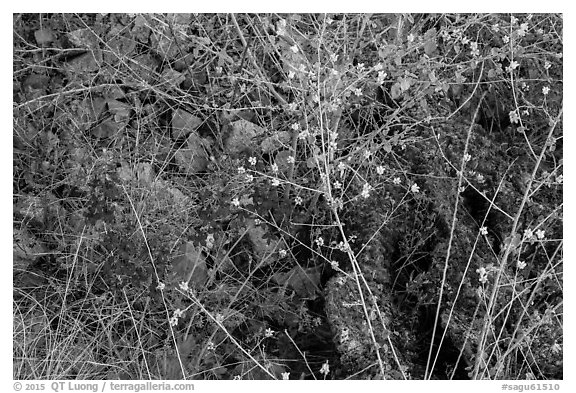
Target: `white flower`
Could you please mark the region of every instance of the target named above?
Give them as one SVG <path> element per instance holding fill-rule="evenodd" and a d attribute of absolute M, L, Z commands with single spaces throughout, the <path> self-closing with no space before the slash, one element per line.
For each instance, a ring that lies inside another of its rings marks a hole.
<path fill-rule="evenodd" d="M 296 131 L 300 129 L 300 127 L 299 123 L 293 123 L 291 126 L 292 129 Z"/>
<path fill-rule="evenodd" d="M 252 166 L 256 165 L 257 161 L 256 157 L 251 157 L 249 158 L 249 162 Z"/>
<path fill-rule="evenodd" d="M 339 181 L 335 181 L 333 185 L 334 188 L 336 189 L 340 189 L 342 185 Z"/>
<path fill-rule="evenodd" d="M 480 275 L 479 280 L 483 284 L 487 282 L 488 278 L 488 274 L 487 270 L 483 267 L 481 267 L 475 271 Z"/>
<path fill-rule="evenodd" d="M 277 164 L 275 163 L 271 165 L 271 168 L 272 172 L 277 173 L 279 169 L 278 168 Z"/>
<path fill-rule="evenodd" d="M 379 175 L 383 175 L 385 170 L 383 166 L 379 165 L 376 169 L 377 174 Z"/>
<path fill-rule="evenodd" d="M 370 150 L 365 150 L 363 154 L 364 158 L 365 159 L 369 159 L 371 155 L 372 154 Z"/>
<path fill-rule="evenodd" d="M 217 313 L 215 316 L 215 318 L 216 322 L 221 324 L 224 320 L 224 316 L 220 313 Z"/>
<path fill-rule="evenodd" d="M 545 231 L 541 229 L 540 229 L 536 231 L 536 235 L 539 240 L 540 240 L 544 239 L 545 235 Z"/>
<path fill-rule="evenodd" d="M 179 318 L 183 316 L 183 311 L 179 309 L 176 309 L 173 314 L 174 319 L 175 318 Z"/>
<path fill-rule="evenodd" d="M 467 153 L 465 153 L 463 159 L 464 157 L 464 162 L 469 162 L 471 159 L 471 155 Z"/>
<path fill-rule="evenodd" d="M 332 61 L 333 63 L 337 61 L 338 57 L 338 55 L 334 53 L 331 53 L 330 56 L 331 63 Z"/>
<path fill-rule="evenodd" d="M 290 50 L 294 53 L 298 53 L 299 49 L 298 49 L 297 45 L 294 45 L 290 47 Z"/>
<path fill-rule="evenodd" d="M 239 197 L 235 197 L 231 202 L 234 207 L 238 207 L 240 206 L 240 202 L 238 198 Z"/>
<path fill-rule="evenodd" d="M 245 168 L 241 166 L 242 167 L 238 167 L 238 174 L 244 174 L 246 170 L 245 169 Z"/>
<path fill-rule="evenodd" d="M 213 342 L 211 341 L 210 340 L 207 344 L 206 350 L 211 351 L 215 350 L 215 346 Z"/>
<path fill-rule="evenodd" d="M 290 70 L 288 74 L 288 78 L 291 79 L 293 79 L 295 76 L 295 72 L 292 70 Z"/>
<path fill-rule="evenodd" d="M 522 261 L 519 260 L 517 263 L 517 268 L 520 270 L 524 269 L 526 266 L 527 265 L 526 262 Z"/>
<path fill-rule="evenodd" d="M 241 380 L 242 379 L 240 375 L 235 375 L 233 378 L 233 380 Z"/>
<path fill-rule="evenodd" d="M 291 111 L 296 111 L 298 107 L 296 102 L 291 102 L 293 103 L 288 104 L 288 109 Z"/>
<path fill-rule="evenodd" d="M 502 39 L 504 43 L 508 43 L 510 39 L 509 36 L 505 35 Z"/>
<path fill-rule="evenodd" d="M 407 37 L 408 42 L 410 42 L 410 43 L 414 41 L 415 37 L 411 32 Z"/>
<path fill-rule="evenodd" d="M 513 60 L 510 64 L 508 68 L 507 69 L 510 73 L 513 70 L 517 69 L 519 67 L 519 63 L 517 61 Z"/>
<path fill-rule="evenodd" d="M 273 178 L 271 184 L 272 186 L 276 187 L 280 185 L 280 180 L 277 178 Z"/>
<path fill-rule="evenodd" d="M 254 179 L 253 175 L 251 174 L 246 174 L 246 179 L 248 182 L 252 182 Z"/>
<path fill-rule="evenodd" d="M 487 227 L 484 226 L 480 228 L 480 233 L 483 235 L 487 235 L 488 233 Z"/>
<path fill-rule="evenodd" d="M 178 318 L 174 317 L 171 317 L 169 321 L 169 324 L 172 326 L 176 326 L 178 323 Z"/>
<path fill-rule="evenodd" d="M 215 242 L 214 235 L 212 234 L 208 234 L 206 238 L 206 247 L 211 250 L 214 245 L 214 240 Z"/>
<path fill-rule="evenodd" d="M 528 229 L 524 230 L 524 239 L 528 240 L 532 239 L 534 235 L 532 230 L 531 229 Z"/>
<path fill-rule="evenodd" d="M 509 112 L 509 118 L 511 123 L 515 124 L 519 122 L 520 118 L 517 110 L 515 110 Z"/>
<path fill-rule="evenodd" d="M 319 237 L 319 238 L 315 240 L 315 243 L 320 247 L 324 245 L 324 239 L 321 237 Z"/>
<path fill-rule="evenodd" d="M 279 255 L 282 259 L 283 258 L 287 255 L 287 251 L 283 249 L 279 251 Z"/>
<path fill-rule="evenodd" d="M 379 71 L 383 69 L 383 67 L 382 63 L 378 63 L 374 66 L 374 70 L 377 71 Z"/>
<path fill-rule="evenodd" d="M 330 371 L 329 366 L 329 364 L 327 360 L 322 366 L 320 370 L 320 373 L 324 375 L 326 377 Z"/>
<path fill-rule="evenodd" d="M 334 270 L 338 269 L 339 265 L 340 264 L 336 261 L 331 261 L 330 264 L 333 270 L 334 268 Z"/>
<path fill-rule="evenodd" d="M 479 173 L 476 176 L 476 180 L 480 183 L 484 183 L 485 179 L 483 175 Z"/>
<path fill-rule="evenodd" d="M 518 19 L 514 16 L 512 14 L 510 21 L 511 24 L 516 24 L 516 23 Z"/>
<path fill-rule="evenodd" d="M 364 184 L 361 194 L 364 199 L 368 198 L 370 196 L 370 192 L 373 190 L 372 186 L 367 183 Z"/>
<path fill-rule="evenodd" d="M 290 372 L 283 372 L 281 373 L 282 379 L 283 380 L 289 380 L 289 378 Z"/>
<path fill-rule="evenodd" d="M 296 205 L 300 205 L 303 201 L 301 197 L 299 196 L 297 196 L 294 201 Z"/>
<path fill-rule="evenodd" d="M 357 96 L 361 96 L 362 94 L 362 90 L 360 88 L 356 88 L 354 91 L 354 94 Z"/>
<path fill-rule="evenodd" d="M 265 331 L 265 337 L 268 338 L 272 337 L 274 333 L 274 332 L 271 328 L 267 328 Z"/>
<path fill-rule="evenodd" d="M 545 61 L 544 66 L 545 69 L 547 70 L 551 68 L 551 63 L 549 61 Z"/>
<path fill-rule="evenodd" d="M 549 91 L 550 91 L 550 87 L 548 86 L 544 86 L 542 89 L 543 96 L 544 95 L 548 95 Z"/>
<path fill-rule="evenodd" d="M 401 183 L 401 179 L 399 177 L 395 177 L 393 180 L 393 182 L 395 185 L 399 185 Z"/>
<path fill-rule="evenodd" d="M 525 36 L 528 29 L 528 23 L 523 23 L 520 25 L 520 29 L 517 32 L 520 37 L 524 37 Z"/>
<path fill-rule="evenodd" d="M 418 187 L 417 183 L 414 183 L 411 187 L 411 192 L 416 193 L 418 193 L 420 190 L 419 185 Z"/>
<path fill-rule="evenodd" d="M 165 284 L 161 282 L 159 282 L 156 288 L 157 289 L 161 291 L 165 289 Z"/>
<path fill-rule="evenodd" d="M 179 288 L 183 291 L 188 291 L 189 289 L 188 284 L 189 283 L 188 282 L 184 282 L 184 281 L 179 284 Z"/>
<path fill-rule="evenodd" d="M 295 160 L 294 156 L 288 156 L 287 158 L 287 162 L 291 164 L 296 162 L 295 161 Z"/>
<path fill-rule="evenodd" d="M 379 85 L 383 84 L 387 76 L 388 76 L 387 73 L 383 71 L 379 71 L 378 74 L 377 81 Z"/>

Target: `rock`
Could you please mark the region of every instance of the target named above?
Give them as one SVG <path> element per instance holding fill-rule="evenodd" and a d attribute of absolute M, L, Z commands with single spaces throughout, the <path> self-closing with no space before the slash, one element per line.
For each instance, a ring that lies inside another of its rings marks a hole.
<path fill-rule="evenodd" d="M 226 138 L 224 146 L 228 154 L 237 155 L 250 148 L 254 148 L 256 146 L 253 138 L 265 134 L 265 129 L 255 124 L 243 119 L 240 119 L 230 124 L 230 131 L 228 137 Z"/>
<path fill-rule="evenodd" d="M 44 46 L 54 41 L 55 37 L 54 32 L 50 29 L 39 29 L 34 32 L 35 39 L 38 45 Z"/>
<path fill-rule="evenodd" d="M 209 156 L 206 150 L 210 147 L 210 142 L 206 139 L 202 138 L 194 132 L 188 137 L 186 145 L 177 151 L 175 155 L 175 159 L 180 168 L 188 175 L 204 172 L 209 162 Z"/>
<path fill-rule="evenodd" d="M 173 270 L 175 272 L 179 282 L 187 282 L 189 286 L 198 289 L 204 286 L 208 279 L 208 270 L 205 259 L 200 249 L 197 249 L 192 242 L 188 242 L 181 245 L 172 262 Z"/>
<path fill-rule="evenodd" d="M 285 131 L 282 131 L 275 134 L 264 139 L 261 144 L 261 149 L 263 153 L 270 153 L 275 151 L 283 147 L 288 147 L 291 140 L 291 136 L 289 132 Z"/>
<path fill-rule="evenodd" d="M 172 138 L 177 139 L 187 137 L 191 134 L 198 129 L 198 128 L 203 122 L 201 119 L 181 109 L 177 109 L 173 114 L 172 119 Z"/>

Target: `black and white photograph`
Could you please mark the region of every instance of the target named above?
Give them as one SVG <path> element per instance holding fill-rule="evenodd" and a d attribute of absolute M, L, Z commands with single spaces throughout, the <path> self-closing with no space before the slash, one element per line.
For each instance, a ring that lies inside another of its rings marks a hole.
<path fill-rule="evenodd" d="M 120 383 L 140 382 L 140 389 L 194 390 L 194 381 L 277 380 L 382 380 L 377 391 L 385 391 L 385 381 L 509 381 L 495 390 L 559 390 L 564 376 L 563 111 L 563 13 L 228 13 L 102 13 L 12 13 L 12 175 L 12 274 L 12 378 L 22 390 L 91 391 L 90 381 L 107 381 L 106 390 L 139 390 Z M 49 382 L 43 385 L 25 384 L 29 380 Z"/>

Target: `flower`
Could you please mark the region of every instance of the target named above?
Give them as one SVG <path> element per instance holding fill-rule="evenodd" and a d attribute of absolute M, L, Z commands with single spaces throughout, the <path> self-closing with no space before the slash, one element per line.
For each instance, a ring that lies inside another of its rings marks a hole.
<path fill-rule="evenodd" d="M 393 180 L 393 182 L 395 185 L 399 185 L 401 183 L 401 179 L 399 177 L 395 177 Z"/>
<path fill-rule="evenodd" d="M 161 291 L 165 289 L 165 284 L 161 282 L 158 282 L 158 284 L 156 288 L 157 289 Z"/>
<path fill-rule="evenodd" d="M 294 53 L 298 53 L 298 49 L 297 45 L 294 45 L 290 47 L 290 50 Z"/>
<path fill-rule="evenodd" d="M 271 184 L 274 187 L 276 187 L 280 185 L 280 180 L 277 178 L 273 178 Z"/>
<path fill-rule="evenodd" d="M 536 235 L 539 240 L 540 240 L 544 239 L 545 235 L 545 231 L 541 229 L 540 229 L 536 231 Z"/>
<path fill-rule="evenodd" d="M 488 233 L 487 227 L 484 226 L 480 228 L 480 233 L 483 235 L 487 235 Z"/>
<path fill-rule="evenodd" d="M 300 205 L 303 201 L 301 197 L 299 196 L 297 196 L 294 201 L 296 205 Z"/>
<path fill-rule="evenodd" d="M 233 380 L 241 380 L 242 379 L 240 375 L 235 375 L 233 378 Z"/>
<path fill-rule="evenodd" d="M 291 164 L 295 163 L 295 159 L 294 156 L 288 156 L 287 158 L 287 162 Z"/>
<path fill-rule="evenodd" d="M 239 197 L 235 197 L 231 202 L 234 207 L 238 207 L 240 206 L 240 202 L 238 198 Z"/>
<path fill-rule="evenodd" d="M 176 326 L 178 323 L 178 318 L 175 317 L 171 317 L 169 321 L 170 326 Z"/>
<path fill-rule="evenodd" d="M 208 234 L 206 238 L 206 247 L 211 250 L 214 245 L 214 235 L 212 234 Z"/>
<path fill-rule="evenodd" d="M 418 187 L 417 183 L 414 183 L 411 187 L 411 192 L 416 193 L 418 193 L 420 190 L 419 185 Z"/>
<path fill-rule="evenodd" d="M 183 316 L 183 311 L 179 310 L 181 309 L 176 309 L 173 314 L 174 319 L 175 318 L 179 318 Z"/>
<path fill-rule="evenodd" d="M 360 88 L 356 88 L 354 91 L 354 94 L 357 96 L 361 96 L 362 94 L 362 90 Z"/>
<path fill-rule="evenodd" d="M 339 265 L 340 264 L 336 261 L 331 261 L 330 264 L 333 270 L 334 268 L 334 270 L 338 269 Z"/>
<path fill-rule="evenodd" d="M 508 43 L 510 40 L 509 36 L 505 35 L 507 36 L 503 36 L 502 39 L 504 43 Z"/>
<path fill-rule="evenodd" d="M 371 192 L 373 188 L 367 183 L 364 184 L 361 194 L 364 199 L 368 198 L 370 195 L 370 190 Z"/>
<path fill-rule="evenodd" d="M 515 124 L 519 122 L 520 118 L 517 110 L 515 110 L 509 112 L 509 118 L 511 123 Z"/>
<path fill-rule="evenodd" d="M 277 173 L 279 169 L 278 168 L 277 164 L 275 163 L 271 165 L 271 168 L 272 172 Z"/>
<path fill-rule="evenodd" d="M 377 81 L 379 85 L 383 84 L 387 76 L 388 76 L 387 73 L 383 71 L 379 71 L 378 74 Z"/>
<path fill-rule="evenodd" d="M 379 175 L 383 175 L 385 170 L 383 166 L 379 165 L 376 169 L 377 174 Z"/>
<path fill-rule="evenodd" d="M 293 123 L 291 126 L 292 129 L 296 131 L 299 130 L 300 126 L 299 123 Z"/>
<path fill-rule="evenodd" d="M 331 63 L 332 61 L 333 63 L 337 61 L 338 57 L 338 55 L 334 53 L 331 53 L 330 56 Z"/>
<path fill-rule="evenodd" d="M 238 172 L 238 174 L 244 174 L 245 172 L 245 168 L 241 166 L 242 167 L 239 167 L 237 168 Z"/>
<path fill-rule="evenodd" d="M 488 278 L 488 274 L 487 270 L 483 267 L 481 267 L 475 271 L 480 274 L 479 281 L 483 284 L 487 282 Z"/>
<path fill-rule="evenodd" d="M 293 79 L 295 76 L 295 72 L 292 70 L 290 70 L 288 74 L 288 78 L 291 79 Z"/>
<path fill-rule="evenodd" d="M 374 66 L 374 70 L 377 71 L 379 71 L 383 69 L 383 67 L 382 63 L 378 62 L 380 63 L 378 63 Z"/>
<path fill-rule="evenodd" d="M 282 248 L 279 252 L 279 256 L 282 258 L 286 256 L 287 255 L 287 251 L 283 249 Z"/>
<path fill-rule="evenodd" d="M 324 239 L 321 237 L 319 237 L 319 238 L 315 240 L 315 243 L 320 247 L 324 245 Z"/>
<path fill-rule="evenodd" d="M 340 189 L 342 185 L 339 181 L 336 180 L 333 185 L 334 188 L 336 189 Z"/>
<path fill-rule="evenodd" d="M 183 291 L 188 291 L 189 289 L 188 284 L 189 283 L 188 282 L 184 282 L 184 281 L 179 284 L 179 288 Z"/>
<path fill-rule="evenodd" d="M 550 87 L 548 86 L 544 86 L 542 89 L 543 96 L 544 95 L 548 95 L 549 91 L 550 91 Z"/>
<path fill-rule="evenodd" d="M 517 268 L 520 270 L 524 269 L 526 266 L 527 265 L 526 262 L 522 261 L 519 260 L 517 263 Z"/>
<path fill-rule="evenodd" d="M 463 159 L 464 157 L 464 162 L 469 162 L 471 159 L 471 155 L 467 153 L 465 153 Z"/>
<path fill-rule="evenodd" d="M 289 380 L 290 372 L 283 372 L 281 373 L 282 379 L 283 380 Z"/>
<path fill-rule="evenodd" d="M 365 150 L 363 154 L 364 158 L 365 159 L 369 159 L 372 154 L 370 150 Z"/>
<path fill-rule="evenodd" d="M 322 366 L 320 370 L 320 373 L 324 375 L 324 377 L 326 377 L 330 371 L 329 366 L 329 364 L 327 360 Z"/>
<path fill-rule="evenodd" d="M 267 328 L 265 331 L 265 337 L 268 338 L 272 337 L 274 333 L 274 332 L 271 328 Z"/>
<path fill-rule="evenodd" d="M 415 37 L 411 32 L 407 37 L 408 42 L 410 42 L 410 43 L 414 41 Z"/>
<path fill-rule="evenodd" d="M 544 66 L 545 69 L 547 70 L 551 68 L 551 63 L 549 61 L 545 61 Z"/>
<path fill-rule="evenodd" d="M 215 346 L 213 342 L 211 341 L 210 340 L 207 344 L 206 350 L 211 351 L 215 350 Z"/>
<path fill-rule="evenodd" d="M 256 165 L 257 161 L 256 157 L 251 157 L 249 158 L 249 162 L 252 166 Z"/>
<path fill-rule="evenodd" d="M 513 69 L 514 70 L 519 67 L 519 63 L 517 61 L 513 60 L 510 64 L 508 68 L 508 70 L 510 73 Z"/>
<path fill-rule="evenodd" d="M 246 174 L 246 179 L 248 182 L 252 182 L 254 179 L 253 175 L 251 174 Z"/>

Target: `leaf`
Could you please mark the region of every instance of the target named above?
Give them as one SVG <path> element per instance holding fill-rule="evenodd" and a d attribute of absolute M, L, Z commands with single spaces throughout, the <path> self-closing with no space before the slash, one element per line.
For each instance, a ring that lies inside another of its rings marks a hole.
<path fill-rule="evenodd" d="M 293 290 L 301 298 L 316 298 L 320 290 L 319 288 L 321 276 L 319 269 L 315 267 L 311 268 L 303 268 L 297 264 L 293 269 L 286 273 L 275 273 L 272 278 L 278 285 L 285 286 Z"/>
<path fill-rule="evenodd" d="M 42 46 L 51 43 L 55 39 L 53 30 L 47 29 L 39 29 L 34 32 L 35 39 L 37 43 L 37 44 Z"/>
<path fill-rule="evenodd" d="M 402 90 L 400 85 L 401 84 L 397 82 L 393 84 L 390 91 L 392 99 L 396 100 L 396 99 L 400 98 L 402 94 Z"/>
<path fill-rule="evenodd" d="M 180 281 L 188 282 L 189 285 L 200 289 L 208 280 L 208 271 L 205 259 L 200 249 L 197 249 L 192 242 L 188 242 L 181 245 L 175 257 L 172 262 L 173 270 Z"/>

